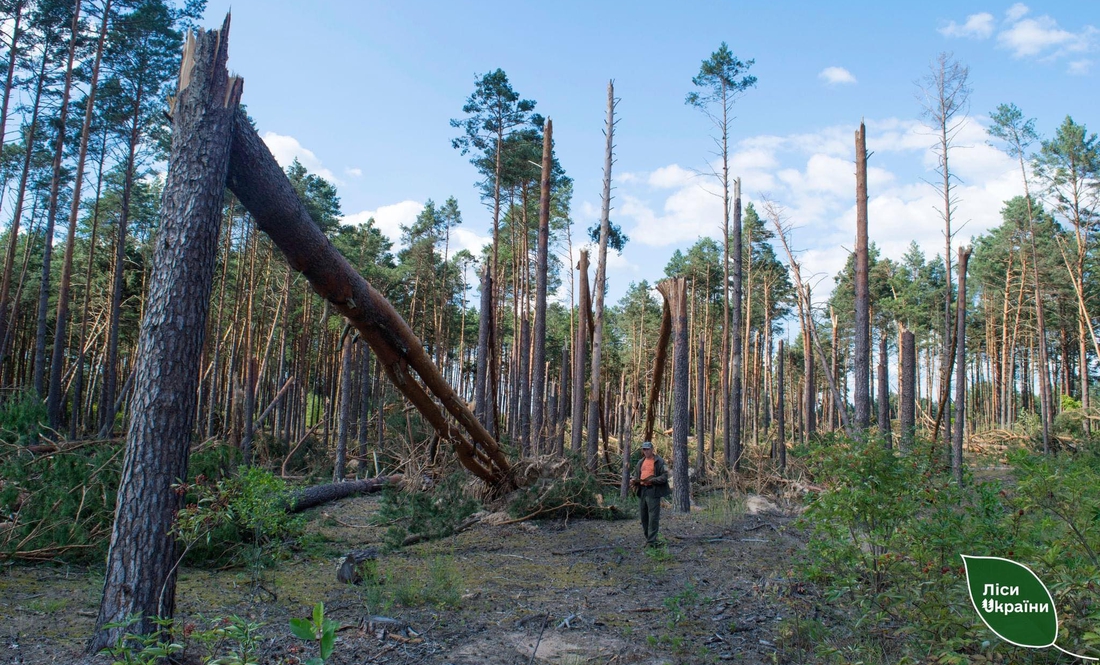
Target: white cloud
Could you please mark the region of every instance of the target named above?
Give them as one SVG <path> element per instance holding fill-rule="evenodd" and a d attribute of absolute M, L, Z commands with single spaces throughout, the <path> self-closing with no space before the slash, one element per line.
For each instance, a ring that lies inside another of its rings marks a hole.
<path fill-rule="evenodd" d="M 361 177 L 363 173 L 360 168 L 353 168 L 349 167 L 344 169 L 344 174 L 354 177 Z"/>
<path fill-rule="evenodd" d="M 1071 62 L 1070 63 L 1067 72 L 1072 75 L 1077 75 L 1081 76 L 1086 75 L 1091 71 L 1092 61 L 1087 59 L 1083 59 Z"/>
<path fill-rule="evenodd" d="M 672 164 L 658 169 L 649 174 L 647 181 L 650 186 L 663 189 L 674 188 L 683 186 L 693 178 L 695 174 L 688 170 L 683 168 L 676 164 Z"/>
<path fill-rule="evenodd" d="M 462 227 L 452 229 L 450 241 L 451 246 L 450 251 L 452 255 L 463 249 L 467 250 L 476 257 L 480 257 L 483 246 L 491 244 L 492 240 L 492 236 L 482 236 Z"/>
<path fill-rule="evenodd" d="M 321 160 L 311 151 L 300 144 L 298 140 L 291 136 L 282 135 L 268 131 L 263 136 L 263 140 L 279 164 L 284 168 L 290 165 L 296 158 L 309 171 L 337 185 L 344 184 L 331 171 L 323 166 Z"/>
<path fill-rule="evenodd" d="M 855 84 L 857 81 L 853 74 L 845 68 L 836 66 L 830 66 L 821 71 L 818 75 L 818 78 L 824 80 L 828 85 L 849 84 Z"/>
<path fill-rule="evenodd" d="M 965 23 L 960 25 L 953 20 L 937 30 L 944 36 L 954 38 L 965 38 L 986 39 L 993 35 L 994 27 L 994 18 L 992 14 L 985 12 L 969 15 Z"/>
<path fill-rule="evenodd" d="M 397 246 L 401 237 L 401 225 L 410 226 L 423 209 L 424 204 L 411 200 L 406 200 L 398 203 L 382 206 L 374 210 L 366 210 L 343 217 L 341 221 L 345 224 L 365 224 L 369 219 L 374 218 L 376 227 Z"/>
<path fill-rule="evenodd" d="M 1091 50 L 1098 34 L 1096 28 L 1089 26 L 1083 27 L 1080 32 L 1075 33 L 1060 27 L 1054 19 L 1047 15 L 1034 18 L 1028 18 L 1020 20 L 998 34 L 997 40 L 1000 47 L 1010 50 L 1015 58 L 1038 56 L 1042 55 L 1045 59 L 1054 59 L 1072 53 L 1083 53 Z"/>
<path fill-rule="evenodd" d="M 1030 9 L 1023 3 L 1014 3 L 1006 12 L 1006 17 L 1009 22 L 1013 22 L 1017 21 L 1024 16 L 1029 13 Z"/>

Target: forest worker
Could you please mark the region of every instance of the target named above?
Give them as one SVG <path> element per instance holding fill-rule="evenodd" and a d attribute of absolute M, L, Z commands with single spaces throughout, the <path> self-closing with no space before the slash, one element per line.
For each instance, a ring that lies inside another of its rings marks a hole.
<path fill-rule="evenodd" d="M 668 482 L 667 468 L 663 459 L 655 453 L 652 442 L 646 440 L 641 446 L 643 458 L 635 469 L 631 483 L 638 493 L 640 518 L 647 547 L 654 547 L 658 545 L 661 499 L 671 494 Z"/>

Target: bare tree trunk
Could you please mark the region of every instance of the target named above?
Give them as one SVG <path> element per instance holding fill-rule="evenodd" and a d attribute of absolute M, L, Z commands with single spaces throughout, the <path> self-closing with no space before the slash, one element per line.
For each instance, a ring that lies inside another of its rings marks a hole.
<path fill-rule="evenodd" d="M 561 361 L 561 370 L 557 409 L 556 426 L 554 433 L 554 453 L 560 457 L 564 455 L 564 436 L 566 424 L 568 420 L 567 411 L 571 406 L 570 393 L 571 380 L 570 373 L 570 351 L 567 345 L 563 345 Z"/>
<path fill-rule="evenodd" d="M 595 471 L 597 464 L 598 445 L 599 401 L 601 386 L 601 372 L 604 320 L 604 295 L 606 288 L 607 266 L 607 246 L 610 229 L 611 172 L 613 161 L 615 114 L 614 82 L 609 80 L 607 91 L 607 115 L 604 132 L 606 139 L 602 197 L 601 218 L 598 264 L 594 287 L 594 330 L 593 334 L 587 444 L 587 463 L 590 471 Z"/>
<path fill-rule="evenodd" d="M 651 441 L 655 424 L 658 402 L 662 386 L 667 354 L 668 343 L 672 329 L 672 318 L 670 305 L 666 298 L 663 304 L 662 316 L 657 345 L 654 354 L 654 360 L 652 378 L 646 411 L 646 420 L 643 437 L 643 441 Z"/>
<path fill-rule="evenodd" d="M 688 361 L 689 351 L 686 300 L 686 280 L 682 276 L 659 282 L 658 288 L 669 304 L 672 312 L 674 344 L 673 388 L 673 507 L 680 512 L 690 512 L 690 483 L 688 473 L 688 456 L 687 441 L 690 428 L 689 407 L 690 398 Z"/>
<path fill-rule="evenodd" d="M 174 104 L 173 137 L 147 306 L 142 326 L 136 366 L 136 386 L 107 564 L 103 598 L 89 650 L 92 654 L 115 641 L 125 629 L 144 635 L 155 631 L 154 617 L 170 618 L 174 610 L 177 547 L 170 532 L 183 497 L 173 490 L 173 484 L 185 480 L 202 348 L 217 250 L 218 230 L 236 109 L 242 86 L 239 79 L 229 77 L 225 67 L 229 22 L 228 15 L 220 31 L 201 32 L 188 40 L 181 67 L 180 90 Z M 107 629 L 105 624 L 122 621 L 135 613 L 141 618 L 137 627 Z"/>
<path fill-rule="evenodd" d="M 777 450 L 781 470 L 786 470 L 786 444 L 785 421 L 785 358 L 786 354 L 785 341 L 781 339 L 778 345 L 777 396 L 777 422 L 775 438 L 775 445 Z"/>
<path fill-rule="evenodd" d="M 869 274 L 868 244 L 867 181 L 867 159 L 865 125 L 862 121 L 855 136 L 856 170 L 856 204 L 857 214 L 854 281 L 855 287 L 855 311 L 854 334 L 855 341 L 854 374 L 855 429 L 860 432 L 866 432 L 870 422 L 869 374 L 871 353 L 869 308 L 870 304 L 868 280 Z"/>
<path fill-rule="evenodd" d="M 741 183 L 738 177 L 734 182 L 734 192 L 732 236 L 729 240 L 733 257 L 733 283 L 731 321 L 730 327 L 731 333 L 730 393 L 729 444 L 726 461 L 727 467 L 739 471 L 742 452 L 741 413 L 742 367 L 743 362 L 740 342 L 742 323 L 742 268 L 743 264 L 741 204 Z"/>
<path fill-rule="evenodd" d="M 814 368 L 812 353 L 813 339 L 813 320 L 811 308 L 812 301 L 809 286 L 805 284 L 804 289 L 806 306 L 804 310 L 803 333 L 804 363 L 804 385 L 803 404 L 804 430 L 807 440 L 816 433 L 816 398 Z"/>
<path fill-rule="evenodd" d="M 547 276 L 552 160 L 552 121 L 547 118 L 544 129 L 542 166 L 540 180 L 540 196 L 536 264 L 536 285 L 533 342 L 532 426 L 531 431 L 531 445 L 534 455 L 542 453 L 546 447 L 543 400 L 545 395 L 544 370 L 545 364 Z"/>
<path fill-rule="evenodd" d="M 632 409 L 633 395 L 628 395 L 625 401 L 623 429 L 622 436 L 622 458 L 620 488 L 620 498 L 625 500 L 629 494 L 629 483 L 631 476 L 631 468 L 630 464 L 631 458 L 632 432 Z"/>
<path fill-rule="evenodd" d="M 577 267 L 580 281 L 579 289 L 578 322 L 574 346 L 573 367 L 573 412 L 571 436 L 571 448 L 574 453 L 580 453 L 583 439 L 583 428 L 587 420 L 586 413 L 587 400 L 585 394 L 585 358 L 588 333 L 588 309 L 589 295 L 588 270 L 588 250 L 581 250 Z M 593 390 L 598 390 L 594 385 Z"/>
<path fill-rule="evenodd" d="M 493 277 L 491 267 L 487 265 L 482 269 L 481 293 L 479 317 L 479 331 L 474 389 L 474 401 L 477 417 L 484 427 L 489 428 L 492 422 L 489 405 L 492 397 L 488 390 L 489 386 L 490 357 L 491 351 L 492 305 Z"/>
<path fill-rule="evenodd" d="M 965 419 L 966 395 L 965 342 L 966 308 L 967 299 L 966 290 L 966 272 L 971 251 L 970 247 L 959 247 L 958 252 L 958 296 L 956 310 L 956 369 L 955 422 L 952 451 L 952 471 L 956 484 L 961 486 L 963 482 L 963 447 Z"/>
<path fill-rule="evenodd" d="M 705 400 L 706 372 L 705 355 L 706 335 L 702 331 L 699 335 L 698 348 L 698 358 L 696 364 L 695 425 L 697 450 L 697 478 L 703 478 L 706 472 L 707 462 L 705 448 Z"/>

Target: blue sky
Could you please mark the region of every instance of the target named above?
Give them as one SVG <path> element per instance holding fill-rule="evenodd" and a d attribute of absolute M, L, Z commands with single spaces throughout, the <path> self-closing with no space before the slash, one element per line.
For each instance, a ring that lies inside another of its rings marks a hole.
<path fill-rule="evenodd" d="M 458 198 L 465 221 L 457 242 L 474 247 L 489 237 L 492 214 L 477 199 L 475 169 L 449 144 L 456 131 L 449 126 L 473 88 L 475 75 L 503 67 L 516 90 L 554 120 L 557 155 L 574 182 L 574 242 L 598 218 L 606 86 L 613 77 L 619 102 L 613 219 L 632 237 L 627 249 L 609 262 L 610 296 L 617 301 L 631 281 L 660 279 L 669 255 L 704 235 L 719 236 L 721 201 L 706 192 L 714 184 L 693 174 L 714 158 L 709 122 L 683 102 L 701 62 L 725 40 L 740 59 L 754 58 L 758 85 L 738 101 L 731 135 L 734 175 L 741 175 L 746 201 L 768 196 L 783 207 L 796 228 L 793 241 L 806 272 L 822 279 L 816 295 L 824 296 L 854 240 L 853 132 L 865 117 L 871 158 L 870 237 L 890 256 L 898 258 L 912 239 L 930 252 L 943 251 L 942 223 L 935 211 L 930 133 L 921 126 L 916 83 L 940 51 L 949 51 L 970 68 L 971 108 L 953 159 L 960 177 L 958 221 L 967 223 L 958 237 L 964 240 L 998 223 L 1000 201 L 1022 192 L 1018 168 L 1006 154 L 986 145 L 987 116 L 1000 102 L 1015 102 L 1047 137 L 1068 113 L 1094 131 L 1100 130 L 1100 2 L 856 2 L 518 3 L 278 1 L 234 0 L 230 67 L 245 78 L 244 101 L 276 157 L 285 162 L 296 156 L 311 169 L 337 182 L 348 222 L 374 217 L 393 239 L 427 199 Z M 230 6 L 229 0 L 210 0 L 205 24 L 215 26 Z"/>

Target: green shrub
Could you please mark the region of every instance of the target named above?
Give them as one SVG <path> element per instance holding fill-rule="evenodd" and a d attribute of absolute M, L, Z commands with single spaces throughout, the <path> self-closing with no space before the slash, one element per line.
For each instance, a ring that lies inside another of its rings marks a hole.
<path fill-rule="evenodd" d="M 9 398 L 0 405 L 0 442 L 16 446 L 25 446 L 39 442 L 39 437 L 47 420 L 47 416 L 45 404 L 31 392 L 23 392 Z"/>
<path fill-rule="evenodd" d="M 479 509 L 479 503 L 464 493 L 466 475 L 456 472 L 446 477 L 428 491 L 411 491 L 388 485 L 384 490 L 376 518 L 377 524 L 391 524 L 385 535 L 385 545 L 390 549 L 400 548 L 409 536 L 420 536 L 424 541 L 452 535 L 461 523 Z"/>
<path fill-rule="evenodd" d="M 509 502 L 508 511 L 515 518 L 534 516 L 544 519 L 573 517 L 607 519 L 618 519 L 630 516 L 632 508 L 621 506 L 618 487 L 612 492 L 607 492 L 608 488 L 601 486 L 596 477 L 587 468 L 580 456 L 570 454 L 567 458 L 568 462 L 567 473 L 551 478 L 544 477 L 517 492 Z"/>

